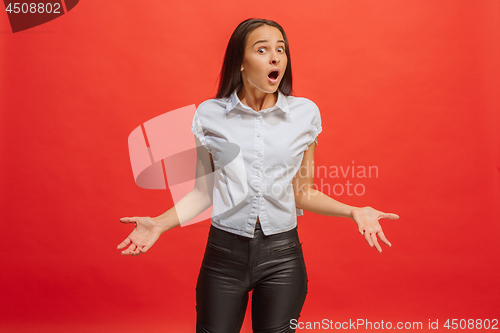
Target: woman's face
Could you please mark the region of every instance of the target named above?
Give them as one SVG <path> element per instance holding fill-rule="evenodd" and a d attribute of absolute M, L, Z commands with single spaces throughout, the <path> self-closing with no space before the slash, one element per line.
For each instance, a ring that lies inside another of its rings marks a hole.
<path fill-rule="evenodd" d="M 287 57 L 285 53 L 285 41 L 279 29 L 268 25 L 262 25 L 251 32 L 248 36 L 241 68 L 242 79 L 246 87 L 251 89 L 255 88 L 267 93 L 273 93 L 277 90 L 285 71 L 287 64 Z"/>

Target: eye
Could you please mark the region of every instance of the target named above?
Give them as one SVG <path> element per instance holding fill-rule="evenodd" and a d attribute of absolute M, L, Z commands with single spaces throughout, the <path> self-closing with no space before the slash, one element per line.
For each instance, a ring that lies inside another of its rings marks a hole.
<path fill-rule="evenodd" d="M 260 48 L 256 51 L 261 54 L 264 54 L 266 51 L 267 50 L 263 47 Z"/>
<path fill-rule="evenodd" d="M 278 52 L 282 53 L 286 52 L 285 51 L 284 47 L 279 47 L 278 50 Z"/>

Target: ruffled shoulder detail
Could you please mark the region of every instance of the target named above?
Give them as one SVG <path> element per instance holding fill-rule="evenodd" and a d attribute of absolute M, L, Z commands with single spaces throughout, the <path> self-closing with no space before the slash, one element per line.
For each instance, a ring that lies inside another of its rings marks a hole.
<path fill-rule="evenodd" d="M 201 123 L 199 114 L 200 108 L 203 104 L 203 102 L 197 109 L 195 113 L 193 118 L 191 130 L 192 132 L 198 139 L 205 148 L 211 153 L 211 149 L 205 137 Z"/>
<path fill-rule="evenodd" d="M 319 109 L 315 103 L 309 100 L 310 103 L 312 103 L 312 109 L 314 113 L 311 122 L 307 125 L 309 125 L 309 128 L 307 132 L 308 134 L 308 141 L 307 146 L 304 150 L 308 150 L 309 146 L 315 141 L 317 145 L 318 143 L 318 139 L 317 141 L 318 135 L 322 132 L 321 117 L 320 111 Z"/>

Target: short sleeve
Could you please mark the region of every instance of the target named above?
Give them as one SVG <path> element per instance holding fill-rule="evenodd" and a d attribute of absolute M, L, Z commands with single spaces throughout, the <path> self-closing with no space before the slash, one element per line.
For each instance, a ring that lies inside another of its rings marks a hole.
<path fill-rule="evenodd" d="M 311 109 L 312 107 L 311 113 L 313 114 L 312 119 L 309 125 L 308 134 L 309 138 L 306 149 L 307 151 L 310 145 L 314 141 L 318 144 L 317 138 L 320 133 L 322 132 L 321 115 L 319 109 L 315 103 L 311 102 Z"/>
<path fill-rule="evenodd" d="M 199 115 L 198 114 L 198 109 L 195 113 L 193 118 L 191 130 L 193 134 L 197 137 L 204 147 L 210 152 L 211 152 L 210 146 L 208 144 L 205 137 L 203 132 L 203 128 L 201 124 Z"/>

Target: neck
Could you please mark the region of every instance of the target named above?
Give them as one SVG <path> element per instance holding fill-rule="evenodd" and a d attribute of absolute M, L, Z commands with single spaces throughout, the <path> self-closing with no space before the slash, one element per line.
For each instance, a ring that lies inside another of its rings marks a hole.
<path fill-rule="evenodd" d="M 237 94 L 241 102 L 245 105 L 256 111 L 258 111 L 269 108 L 275 105 L 278 97 L 278 92 L 272 93 L 267 93 L 260 90 L 254 87 L 250 90 L 245 81 L 243 86 Z"/>

